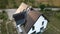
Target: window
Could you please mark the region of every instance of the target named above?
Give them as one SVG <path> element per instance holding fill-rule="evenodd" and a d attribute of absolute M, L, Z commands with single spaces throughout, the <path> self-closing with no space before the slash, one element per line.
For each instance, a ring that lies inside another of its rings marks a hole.
<path fill-rule="evenodd" d="M 34 30 L 34 26 L 33 25 L 32 30 Z"/>
<path fill-rule="evenodd" d="M 44 27 L 41 27 L 40 30 L 40 32 L 43 32 L 44 31 Z"/>
<path fill-rule="evenodd" d="M 34 33 L 30 33 L 32 34 L 36 34 L 36 31 L 32 32 Z"/>
<path fill-rule="evenodd" d="M 44 27 L 41 27 L 40 30 L 43 30 Z"/>
<path fill-rule="evenodd" d="M 43 20 L 42 25 L 44 25 L 44 21 Z"/>

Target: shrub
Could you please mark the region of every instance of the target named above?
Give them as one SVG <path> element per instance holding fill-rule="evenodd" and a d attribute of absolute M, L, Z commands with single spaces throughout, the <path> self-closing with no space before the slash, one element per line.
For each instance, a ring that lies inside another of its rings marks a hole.
<path fill-rule="evenodd" d="M 7 20 L 8 18 L 7 13 L 4 11 L 3 10 L 1 14 L 0 12 L 0 19 Z"/>
<path fill-rule="evenodd" d="M 46 6 L 44 4 L 40 4 L 39 7 L 39 9 L 40 7 L 42 12 Z"/>

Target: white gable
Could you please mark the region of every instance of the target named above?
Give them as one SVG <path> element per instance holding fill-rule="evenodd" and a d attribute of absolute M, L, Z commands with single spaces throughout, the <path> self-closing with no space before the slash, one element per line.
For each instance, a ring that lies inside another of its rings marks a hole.
<path fill-rule="evenodd" d="M 22 30 L 20 26 L 21 25 L 17 25 L 17 28 L 18 32 L 22 32 Z"/>
<path fill-rule="evenodd" d="M 44 30 L 46 28 L 47 24 L 48 21 L 41 15 L 34 25 L 32 26 L 34 26 L 34 30 L 32 30 L 32 27 L 28 33 L 29 34 L 34 33 L 32 32 L 36 31 L 36 33 L 40 32 L 40 28 L 43 27 L 44 27 Z M 42 22 L 44 22 L 43 24 L 42 26 Z"/>

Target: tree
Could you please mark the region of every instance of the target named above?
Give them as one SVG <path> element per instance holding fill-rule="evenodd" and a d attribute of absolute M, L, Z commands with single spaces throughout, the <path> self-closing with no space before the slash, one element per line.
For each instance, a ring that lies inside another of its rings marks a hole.
<path fill-rule="evenodd" d="M 40 4 L 39 7 L 39 9 L 40 7 L 42 12 L 46 6 L 44 4 Z"/>

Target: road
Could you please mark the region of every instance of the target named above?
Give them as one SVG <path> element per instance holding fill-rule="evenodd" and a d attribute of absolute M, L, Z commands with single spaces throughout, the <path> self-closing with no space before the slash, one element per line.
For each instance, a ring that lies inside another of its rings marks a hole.
<path fill-rule="evenodd" d="M 12 17 L 15 12 L 17 9 L 4 9 L 7 13 L 10 20 L 14 19 Z M 52 11 L 56 11 L 60 10 L 60 8 L 44 8 L 47 9 L 51 9 Z M 42 10 L 39 8 L 32 8 L 35 10 Z M 1 13 L 3 9 L 0 9 L 0 11 Z"/>
<path fill-rule="evenodd" d="M 4 11 L 6 11 L 10 20 L 14 19 L 12 17 L 14 13 L 16 10 L 17 9 L 7 9 Z"/>
<path fill-rule="evenodd" d="M 51 9 L 52 11 L 56 11 L 60 10 L 60 8 L 44 8 L 47 9 Z M 42 10 L 39 8 L 32 8 L 35 10 Z"/>
<path fill-rule="evenodd" d="M 4 9 L 7 13 L 10 20 L 14 19 L 12 17 L 15 12 L 17 9 Z M 60 8 L 44 8 L 47 9 L 51 9 L 52 11 L 56 11 L 60 10 Z M 32 8 L 35 10 L 42 10 L 39 8 Z M 0 12 L 2 12 L 2 9 L 0 9 Z"/>

